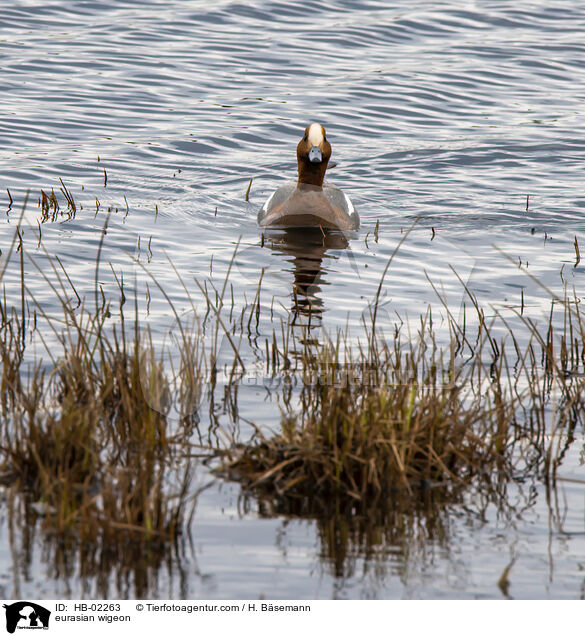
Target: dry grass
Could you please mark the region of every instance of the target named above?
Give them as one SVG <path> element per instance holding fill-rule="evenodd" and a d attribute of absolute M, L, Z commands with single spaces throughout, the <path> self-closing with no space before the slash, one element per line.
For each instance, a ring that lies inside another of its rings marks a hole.
<path fill-rule="evenodd" d="M 280 432 L 269 438 L 258 432 L 257 441 L 246 447 L 230 450 L 229 470 L 240 473 L 247 488 L 270 488 L 280 496 L 326 498 L 339 493 L 358 500 L 387 495 L 391 489 L 403 487 L 408 490 L 419 483 L 452 480 L 462 481 L 504 459 L 499 451 L 506 442 L 515 411 L 514 402 L 493 408 L 488 396 L 482 397 L 472 392 L 454 358 L 442 363 L 435 348 L 428 358 L 424 343 L 410 344 L 407 351 L 403 351 L 397 336 L 391 350 L 387 343 L 378 343 L 376 351 L 360 352 L 358 357 L 342 358 L 339 347 L 329 341 L 314 355 L 305 355 L 304 384 L 301 396 L 302 408 L 298 414 L 283 417 Z M 496 387 L 487 385 L 494 403 Z"/>
<path fill-rule="evenodd" d="M 549 322 L 543 329 L 520 313 L 504 338 L 496 341 L 473 294 L 466 290 L 477 317 L 475 333 L 450 317 L 450 346 L 438 347 L 430 314 L 422 317 L 417 335 L 406 338 L 397 330 L 390 339 L 382 339 L 377 309 L 381 280 L 363 345 L 352 343 L 344 332 L 320 342 L 289 324 L 257 346 L 255 354 L 274 375 L 295 375 L 302 383 L 298 404 L 283 415 L 277 433 L 257 430 L 251 441 L 220 448 L 210 440 L 206 452 L 218 456 L 221 474 L 242 483 L 244 492 L 258 501 L 261 513 L 316 519 L 323 550 L 339 575 L 347 571 L 349 554 L 369 554 L 399 536 L 443 536 L 445 507 L 471 488 L 496 500 L 508 481 L 534 475 L 553 483 L 559 463 L 584 415 L 585 324 L 576 298 L 554 298 Z M 159 287 L 176 319 L 180 350 L 178 364 L 169 370 L 168 361 L 157 355 L 148 331 L 140 328 L 136 299 L 132 320 L 125 317 L 126 292 L 119 281 L 119 308 L 115 313 L 98 289 L 99 246 L 92 309 L 78 295 L 60 262 L 49 259 L 50 275 L 37 266 L 36 272 L 53 291 L 61 316 L 48 315 L 27 288 L 24 273 L 24 251 L 18 230 L 0 272 L 0 283 L 9 262 L 20 269 L 20 302 L 11 306 L 4 296 L 0 303 L 0 457 L 1 481 L 10 487 L 13 511 L 25 502 L 24 524 L 40 517 L 46 536 L 56 538 L 55 561 L 60 564 L 74 548 L 83 553 L 82 565 L 89 573 L 108 563 L 118 562 L 130 571 L 136 562 L 135 580 L 146 580 L 148 567 L 157 567 L 168 558 L 189 521 L 191 451 L 196 415 L 206 377 L 210 384 L 210 420 L 217 375 L 216 350 L 207 358 L 201 346 L 201 324 L 189 330 L 180 319 L 168 295 Z M 247 368 L 238 348 L 253 319 L 259 325 L 261 282 L 251 305 L 234 321 L 223 313 L 231 263 L 222 289 L 213 296 L 202 283 L 195 281 L 215 322 L 215 343 L 225 336 L 233 354 L 226 391 L 235 395 Z M 50 334 L 43 359 L 25 365 L 25 302 L 31 303 L 40 322 L 35 335 L 42 341 Z M 43 215 L 59 213 L 57 197 L 45 195 L 41 201 Z M 75 202 L 63 184 L 69 213 L 75 214 Z M 553 314 L 561 309 L 561 322 Z"/>
<path fill-rule="evenodd" d="M 524 347 L 511 329 L 497 342 L 480 312 L 476 333 L 466 333 L 465 327 L 452 322 L 450 346 L 445 350 L 436 346 L 429 316 L 422 320 L 418 335 L 405 341 L 397 331 L 392 340 L 372 340 L 372 329 L 367 329 L 365 348 L 352 350 L 341 336 L 320 346 L 304 346 L 298 369 L 304 380 L 299 407 L 283 413 L 279 429 L 273 435 L 258 429 L 249 443 L 232 444 L 222 452 L 218 474 L 241 483 L 244 501 L 256 500 L 260 515 L 310 519 L 316 523 L 323 558 L 336 577 L 352 576 L 358 560 L 385 562 L 385 550 L 423 551 L 431 538 L 435 544 L 449 544 L 449 507 L 455 505 L 466 514 L 482 516 L 481 510 L 491 504 L 502 517 L 515 518 L 519 511 L 509 503 L 508 488 L 512 483 L 521 489 L 542 480 L 553 493 L 557 471 L 577 429 L 585 424 L 585 324 L 575 297 L 554 300 L 548 324 L 543 327 L 518 314 L 526 336 Z M 272 343 L 287 374 L 299 361 L 299 351 L 291 351 L 284 334 L 280 346 Z M 552 310 L 561 310 L 561 321 Z"/>
<path fill-rule="evenodd" d="M 56 306 L 61 308 L 61 316 L 49 315 L 30 293 L 24 279 L 23 248 L 17 237 L 13 245 L 20 252 L 19 265 L 23 300 L 21 309 L 8 306 L 5 297 L 0 304 L 0 356 L 2 364 L 0 391 L 0 453 L 2 482 L 14 493 L 22 493 L 47 532 L 61 541 L 120 555 L 140 551 L 158 554 L 174 544 L 183 531 L 191 500 L 189 463 L 184 461 L 185 445 L 192 433 L 192 418 L 201 389 L 199 373 L 201 360 L 197 334 L 182 330 L 183 346 L 175 377 L 168 377 L 147 332 L 140 329 L 135 305 L 134 318 L 129 324 L 124 315 L 125 290 L 120 282 L 120 313 L 114 319 L 108 302 L 96 303 L 95 309 L 73 303 L 66 292 L 69 277 L 51 260 L 51 277 L 38 266 L 37 273 L 54 292 Z M 25 344 L 24 293 L 38 316 L 37 335 L 43 343 L 47 337 L 44 359 L 24 365 Z M 177 424 L 172 428 L 167 416 L 174 388 L 182 399 Z M 4 265 L 11 259 L 12 248 Z"/>
<path fill-rule="evenodd" d="M 249 444 L 235 444 L 225 451 L 220 472 L 240 481 L 246 491 L 254 493 L 264 501 L 274 497 L 276 509 L 303 508 L 303 501 L 311 501 L 310 508 L 326 508 L 331 500 L 366 503 L 370 508 L 401 491 L 411 498 L 413 491 L 443 485 L 451 487 L 483 482 L 484 487 L 496 487 L 498 480 L 536 472 L 553 480 L 561 454 L 559 440 L 567 440 L 584 418 L 583 343 L 585 330 L 578 304 L 566 297 L 560 304 L 564 313 L 563 330 L 558 335 L 553 326 L 553 314 L 544 330 L 520 315 L 529 337 L 523 350 L 511 331 L 499 342 L 492 336 L 481 312 L 473 339 L 456 322 L 451 324 L 451 342 L 446 351 L 437 347 L 429 316 L 422 320 L 418 334 L 405 342 L 398 331 L 392 340 L 373 339 L 371 325 L 367 332 L 367 347 L 353 352 L 342 336 L 313 349 L 305 348 L 302 357 L 303 384 L 300 409 L 283 415 L 279 431 L 271 436 L 259 430 Z"/>
<path fill-rule="evenodd" d="M 101 349 L 96 346 L 93 324 L 80 325 L 76 315 L 67 316 L 78 331 L 78 339 L 63 340 L 63 350 L 48 374 L 38 365 L 26 382 L 18 372 L 18 355 L 3 383 L 3 415 L 1 427 L 4 482 L 24 490 L 31 499 L 42 503 L 46 521 L 57 534 L 74 529 L 82 541 L 94 543 L 99 540 L 113 542 L 122 535 L 154 542 L 175 539 L 180 532 L 189 477 L 186 471 L 176 483 L 181 494 L 175 502 L 166 492 L 175 452 L 187 433 L 183 428 L 171 434 L 165 415 L 151 407 L 144 394 L 145 358 L 149 353 L 140 338 L 138 328 L 132 341 L 114 339 Z M 167 388 L 167 380 L 155 365 L 148 374 L 151 389 L 161 396 Z M 106 345 L 104 332 L 100 331 L 100 343 Z"/>

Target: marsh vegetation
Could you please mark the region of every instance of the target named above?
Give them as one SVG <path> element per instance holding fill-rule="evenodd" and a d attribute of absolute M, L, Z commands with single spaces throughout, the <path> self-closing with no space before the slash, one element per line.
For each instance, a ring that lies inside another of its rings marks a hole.
<path fill-rule="evenodd" d="M 6 491 L 12 536 L 29 542 L 32 529 L 38 527 L 59 574 L 79 554 L 81 573 L 99 577 L 99 571 L 117 570 L 120 581 L 130 572 L 137 596 L 150 595 L 148 572 L 179 556 L 191 534 L 198 493 L 191 480 L 194 466 L 204 466 L 208 476 L 239 483 L 244 510 L 253 505 L 260 515 L 315 520 L 323 557 L 337 577 L 348 574 L 357 555 L 375 559 L 380 546 L 447 534 L 447 509 L 474 498 L 474 515 L 490 503 L 503 514 L 515 514 L 507 496 L 509 485 L 538 481 L 554 491 L 557 468 L 584 422 L 585 324 L 576 293 L 552 298 L 548 323 L 538 324 L 516 309 L 514 326 L 495 311 L 489 321 L 475 296 L 462 282 L 466 308 L 462 322 L 447 311 L 440 343 L 432 311 L 422 314 L 413 332 L 382 322 L 378 294 L 371 301 L 359 338 L 347 331 L 316 333 L 315 318 L 321 310 L 306 290 L 317 274 L 299 265 L 293 286 L 289 315 L 268 333 L 257 330 L 261 314 L 270 307 L 262 297 L 262 271 L 254 297 L 236 312 L 228 288 L 237 247 L 220 289 L 202 277 L 187 281 L 174 269 L 192 310 L 181 314 L 155 278 L 149 280 L 167 302 L 178 345 L 172 351 L 155 347 L 147 321 L 140 314 L 136 290 L 111 268 L 118 289 L 108 297 L 98 283 L 101 248 L 110 215 L 104 210 L 104 229 L 98 246 L 93 295 L 80 294 L 59 259 L 46 254 L 42 266 L 25 250 L 19 223 L 0 270 L 4 291 L 0 305 L 1 409 L 1 479 Z M 238 390 L 258 367 L 267 378 L 280 380 L 282 410 L 268 429 L 237 415 Z M 64 208 L 70 216 L 80 209 L 63 183 L 65 202 L 61 207 L 54 192 L 38 199 L 43 223 L 53 222 Z M 52 296 L 52 311 L 32 293 L 26 279 L 40 276 Z M 213 415 L 217 396 L 232 408 L 234 427 L 221 426 Z M 7 290 L 2 277 L 10 268 L 20 288 Z M 337 237 L 324 234 L 319 259 Z M 243 342 L 253 350 L 253 365 L 242 352 Z M 298 235 L 283 247 L 299 251 Z"/>

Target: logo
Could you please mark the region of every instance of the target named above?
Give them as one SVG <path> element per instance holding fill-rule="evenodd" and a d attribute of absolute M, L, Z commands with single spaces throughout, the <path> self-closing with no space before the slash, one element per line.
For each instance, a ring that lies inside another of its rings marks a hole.
<path fill-rule="evenodd" d="M 6 615 L 6 628 L 9 633 L 14 633 L 16 629 L 48 629 L 51 612 L 45 608 L 35 603 L 28 601 L 21 601 L 8 605 L 4 604 Z"/>

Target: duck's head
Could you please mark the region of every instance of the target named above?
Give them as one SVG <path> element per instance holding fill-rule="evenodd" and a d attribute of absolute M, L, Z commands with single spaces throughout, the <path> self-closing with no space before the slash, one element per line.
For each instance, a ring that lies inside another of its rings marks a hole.
<path fill-rule="evenodd" d="M 331 156 L 331 144 L 327 141 L 325 130 L 321 124 L 313 123 L 306 127 L 303 137 L 297 146 L 298 178 L 299 184 L 304 184 L 321 187 L 322 186 L 324 177 L 328 162 Z"/>

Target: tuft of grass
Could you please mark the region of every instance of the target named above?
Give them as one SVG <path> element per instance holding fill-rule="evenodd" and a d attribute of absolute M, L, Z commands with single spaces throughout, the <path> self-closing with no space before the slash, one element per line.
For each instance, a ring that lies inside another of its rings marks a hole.
<path fill-rule="evenodd" d="M 174 449 L 182 440 L 180 432 L 171 434 L 165 414 L 151 407 L 152 398 L 146 400 L 145 387 L 163 405 L 168 398 L 169 387 L 159 365 L 153 362 L 152 350 L 146 347 L 136 330 L 134 339 L 129 342 L 115 338 L 106 343 L 104 332 L 100 330 L 100 347 L 96 347 L 91 326 L 80 324 L 71 313 L 68 317 L 79 331 L 76 339 L 64 339 L 61 355 L 49 375 L 38 364 L 26 383 L 17 372 L 5 377 L 0 451 L 4 482 L 23 490 L 31 500 L 43 503 L 46 525 L 59 535 L 74 530 L 82 542 L 115 541 L 129 537 L 152 542 L 174 541 L 180 533 L 189 476 L 188 470 L 178 479 L 171 477 Z M 175 503 L 166 490 L 167 484 L 174 479 L 182 494 Z"/>
<path fill-rule="evenodd" d="M 140 329 L 136 298 L 133 321 L 127 322 L 122 309 L 126 298 L 122 279 L 119 283 L 120 298 L 118 318 L 114 317 L 104 296 L 91 312 L 76 292 L 77 305 L 70 300 L 65 283 L 73 284 L 63 269 L 64 278 L 50 258 L 51 277 L 28 257 L 55 295 L 56 306 L 61 308 L 61 316 L 49 315 L 29 291 L 23 275 L 23 244 L 19 242 L 22 297 L 35 308 L 36 334 L 45 345 L 45 359 L 24 365 L 26 343 L 24 313 L 8 305 L 5 296 L 0 303 L 0 480 L 12 493 L 28 503 L 23 522 L 29 522 L 31 510 L 49 535 L 70 546 L 126 554 L 153 554 L 157 559 L 179 540 L 189 513 L 191 469 L 185 458 L 201 388 L 203 358 L 198 333 L 182 328 L 182 347 L 175 375 L 169 378 L 161 356 L 157 357 L 148 330 Z M 172 425 L 166 415 L 174 407 L 177 424 Z M 178 403 L 171 398 L 177 393 Z"/>
<path fill-rule="evenodd" d="M 420 341 L 403 350 L 398 334 L 393 344 L 380 340 L 374 348 L 345 360 L 336 344 L 329 341 L 314 355 L 304 355 L 304 384 L 301 394 L 301 412 L 283 417 L 280 432 L 268 438 L 259 430 L 253 444 L 228 450 L 226 469 L 239 473 L 246 489 L 268 489 L 280 496 L 324 498 L 341 495 L 357 500 L 384 498 L 395 488 L 411 489 L 422 484 L 451 481 L 464 482 L 474 475 L 506 462 L 499 449 L 505 445 L 514 421 L 515 402 L 505 403 L 497 399 L 500 385 L 487 385 L 487 394 L 472 393 L 463 373 L 470 373 L 457 366 L 454 356 L 443 362 L 437 349 Z"/>
<path fill-rule="evenodd" d="M 302 386 L 299 410 L 283 414 L 278 431 L 271 435 L 257 429 L 252 441 L 223 449 L 220 472 L 240 481 L 245 492 L 254 493 L 264 501 L 274 497 L 276 507 L 299 506 L 302 501 L 321 501 L 323 509 L 330 500 L 354 502 L 373 507 L 402 491 L 408 495 L 426 488 L 468 486 L 482 480 L 485 486 L 523 474 L 542 474 L 554 479 L 562 448 L 566 446 L 577 424 L 584 422 L 583 347 L 585 325 L 576 300 L 565 299 L 563 329 L 556 334 L 552 311 L 544 330 L 518 313 L 530 337 L 522 350 L 512 330 L 506 335 L 514 349 L 514 365 L 509 363 L 505 337 L 497 341 L 478 306 L 478 331 L 473 338 L 452 321 L 450 346 L 438 348 L 430 315 L 423 319 L 418 334 L 404 342 L 399 330 L 389 339 L 373 339 L 373 327 L 367 330 L 367 346 L 354 352 L 342 336 L 316 347 L 305 347 L 301 360 Z"/>
<path fill-rule="evenodd" d="M 495 314 L 509 331 L 498 341 L 477 304 L 478 322 L 476 334 L 451 320 L 451 341 L 445 349 L 437 346 L 430 314 L 421 320 L 419 333 L 406 340 L 397 329 L 390 339 L 373 341 L 371 328 L 366 333 L 367 346 L 352 350 L 342 334 L 317 346 L 306 340 L 300 356 L 297 349 L 287 359 L 285 341 L 272 347 L 279 352 L 281 373 L 302 375 L 299 404 L 284 411 L 277 431 L 270 433 L 256 428 L 252 439 L 220 449 L 217 474 L 241 484 L 243 502 L 255 501 L 260 516 L 309 519 L 315 522 L 321 546 L 321 556 L 338 578 L 352 575 L 358 557 L 384 565 L 386 550 L 424 551 L 429 539 L 440 545 L 449 545 L 449 508 L 456 504 L 463 514 L 480 515 L 488 503 L 510 520 L 519 514 L 515 505 L 508 502 L 508 485 L 513 483 L 521 490 L 542 479 L 552 498 L 559 468 L 579 426 L 585 426 L 585 323 L 576 297 L 553 300 L 548 322 L 541 327 L 516 311 L 519 324 L 513 330 L 505 316 Z M 560 307 L 562 321 L 554 315 Z M 528 334 L 523 347 L 518 340 Z"/>

